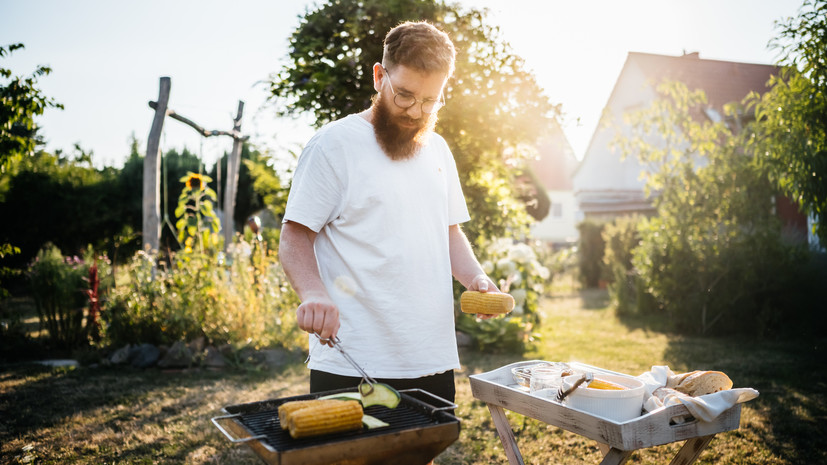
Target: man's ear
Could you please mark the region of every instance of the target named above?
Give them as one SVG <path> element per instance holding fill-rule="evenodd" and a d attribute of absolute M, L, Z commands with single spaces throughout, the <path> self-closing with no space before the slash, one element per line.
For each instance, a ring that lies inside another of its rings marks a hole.
<path fill-rule="evenodd" d="M 377 62 L 373 66 L 373 74 L 374 88 L 377 93 L 380 92 L 382 80 L 384 77 L 384 71 L 381 64 Z"/>

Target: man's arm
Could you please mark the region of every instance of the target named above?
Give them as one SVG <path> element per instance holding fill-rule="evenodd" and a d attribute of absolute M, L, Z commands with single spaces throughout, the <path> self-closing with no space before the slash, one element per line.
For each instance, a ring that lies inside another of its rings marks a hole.
<path fill-rule="evenodd" d="M 279 251 L 279 259 L 293 288 L 298 295 L 302 303 L 297 310 L 297 321 L 300 329 L 310 333 L 316 333 L 323 339 L 330 339 L 336 336 L 340 326 L 338 309 L 330 297 L 321 279 L 314 249 L 314 244 L 317 234 L 302 224 L 289 221 L 282 225 L 280 236 Z"/>
<path fill-rule="evenodd" d="M 455 278 L 464 286 L 469 290 L 487 292 L 500 292 L 496 285 L 487 275 L 482 268 L 477 259 L 467 238 L 459 225 L 451 225 L 449 228 L 449 245 L 452 273 Z"/>

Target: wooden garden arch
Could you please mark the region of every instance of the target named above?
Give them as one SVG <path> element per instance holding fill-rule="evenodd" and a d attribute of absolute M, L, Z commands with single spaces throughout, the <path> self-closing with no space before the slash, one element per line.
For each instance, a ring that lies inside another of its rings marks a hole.
<path fill-rule="evenodd" d="M 224 194 L 222 226 L 225 252 L 232 242 L 234 233 L 233 213 L 235 208 L 242 144 L 250 138 L 241 134 L 241 123 L 244 105 L 243 101 L 238 102 L 237 116 L 235 117 L 232 131 L 206 130 L 191 120 L 180 115 L 168 107 L 171 82 L 170 77 L 160 77 L 159 96 L 157 102 L 150 101 L 149 105 L 155 112 L 148 139 L 146 156 L 144 160 L 143 183 L 143 214 L 142 233 L 144 250 L 158 251 L 161 232 L 160 209 L 160 165 L 161 161 L 160 142 L 164 121 L 166 116 L 187 124 L 204 137 L 217 136 L 229 136 L 233 138 L 233 146 L 228 162 Z"/>

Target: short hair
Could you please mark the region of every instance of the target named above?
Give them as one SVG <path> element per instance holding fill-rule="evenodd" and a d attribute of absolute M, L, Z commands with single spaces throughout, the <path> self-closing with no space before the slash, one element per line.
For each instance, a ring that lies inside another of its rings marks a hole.
<path fill-rule="evenodd" d="M 401 65 L 425 72 L 444 72 L 448 78 L 453 74 L 455 63 L 456 52 L 453 43 L 447 34 L 426 21 L 414 22 L 407 21 L 400 24 L 389 31 L 384 40 L 383 57 L 382 61 L 385 66 L 391 68 L 395 65 Z"/>

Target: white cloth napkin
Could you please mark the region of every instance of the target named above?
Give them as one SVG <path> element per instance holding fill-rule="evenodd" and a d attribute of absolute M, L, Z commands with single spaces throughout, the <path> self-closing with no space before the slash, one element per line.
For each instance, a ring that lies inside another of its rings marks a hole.
<path fill-rule="evenodd" d="M 750 388 L 739 388 L 722 391 L 702 396 L 688 397 L 667 396 L 664 401 L 652 395 L 654 390 L 666 385 L 668 377 L 675 374 L 666 366 L 653 366 L 651 370 L 636 377 L 645 384 L 646 393 L 644 399 L 644 408 L 648 413 L 661 407 L 675 405 L 679 403 L 683 403 L 694 417 L 708 422 L 713 420 L 719 415 L 737 403 L 745 402 L 755 398 L 760 394 L 757 390 Z"/>

